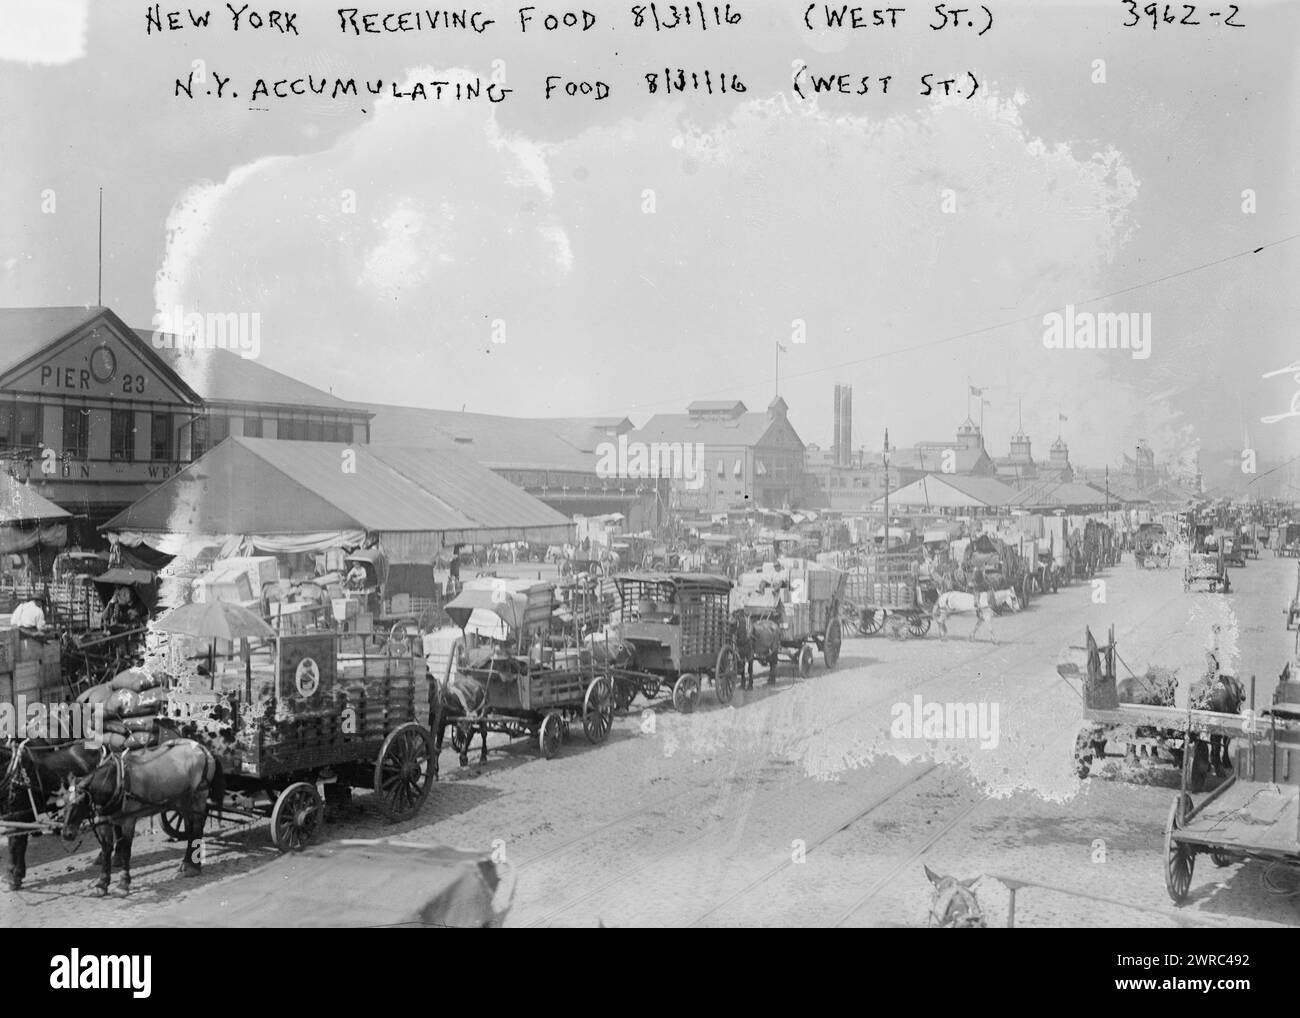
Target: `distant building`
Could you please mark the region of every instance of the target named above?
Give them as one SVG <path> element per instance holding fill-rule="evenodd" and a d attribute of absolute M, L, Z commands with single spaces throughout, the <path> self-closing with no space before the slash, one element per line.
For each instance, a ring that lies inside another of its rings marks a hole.
<path fill-rule="evenodd" d="M 805 446 L 788 419 L 788 405 L 778 395 L 764 412 L 751 412 L 741 401 L 701 401 L 690 404 L 684 414 L 658 414 L 628 437 L 646 448 L 669 446 L 690 447 L 692 457 L 701 466 L 696 478 L 673 477 L 671 485 L 673 506 L 684 510 L 715 511 L 751 507 L 782 509 L 799 508 L 804 495 Z"/>
<path fill-rule="evenodd" d="M 109 308 L 95 306 L 0 308 L 0 461 L 11 476 L 28 482 L 39 494 L 77 516 L 68 539 L 87 547 L 103 544 L 97 528 L 229 435 L 334 442 L 368 442 L 369 412 L 269 368 L 230 349 L 184 344 L 175 337 L 129 327 Z"/>
<path fill-rule="evenodd" d="M 994 477 L 997 473 L 997 466 L 986 450 L 980 428 L 968 417 L 958 428 L 953 441 L 923 441 L 910 448 L 901 448 L 894 451 L 891 460 L 891 466 L 899 471 L 904 484 L 928 473 L 939 473 L 978 477 Z"/>

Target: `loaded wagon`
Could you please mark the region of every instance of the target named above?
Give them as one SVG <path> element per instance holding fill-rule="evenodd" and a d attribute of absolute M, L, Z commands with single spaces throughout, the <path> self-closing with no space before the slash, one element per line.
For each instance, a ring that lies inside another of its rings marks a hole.
<path fill-rule="evenodd" d="M 1172 552 L 1172 543 L 1165 527 L 1158 523 L 1142 523 L 1133 538 L 1133 555 L 1136 568 L 1164 568 L 1169 566 Z"/>
<path fill-rule="evenodd" d="M 553 758 L 573 724 L 580 722 L 589 742 L 602 743 L 613 727 L 613 682 L 594 660 L 591 650 L 582 648 L 556 624 L 554 584 L 494 579 L 473 581 L 445 607 L 447 613 L 466 638 L 450 665 L 447 683 L 439 688 L 434 726 L 454 725 L 453 748 L 463 752 L 473 731 L 502 733 L 512 738 L 535 738 L 543 758 Z M 447 705 L 457 705 L 454 716 L 443 714 Z"/>
<path fill-rule="evenodd" d="M 755 579 L 762 586 L 770 583 L 771 571 L 742 574 L 740 589 L 740 607 L 750 619 L 774 621 L 781 626 L 780 648 L 786 658 L 804 678 L 811 673 L 815 651 L 821 653 L 828 669 L 835 667 L 840 655 L 843 637 L 842 607 L 847 574 L 836 568 L 810 566 L 803 568 L 792 566 L 787 570 L 786 585 L 766 592 L 755 587 Z"/>
<path fill-rule="evenodd" d="M 1226 560 L 1222 549 L 1189 553 L 1184 573 L 1183 591 L 1189 591 L 1202 583 L 1210 593 L 1220 592 L 1226 594 L 1230 592 L 1230 581 L 1227 573 Z"/>
<path fill-rule="evenodd" d="M 1130 761 L 1137 764 L 1140 753 L 1147 756 L 1147 765 L 1187 766 L 1188 779 L 1196 789 L 1201 787 L 1209 772 L 1210 754 L 1206 740 L 1212 737 L 1228 738 L 1241 730 L 1241 716 L 1204 711 L 1190 711 L 1174 707 L 1176 676 L 1169 670 L 1149 669 L 1144 676 L 1132 675 L 1124 681 L 1129 701 L 1121 702 L 1115 662 L 1120 660 L 1112 626 L 1107 642 L 1100 646 L 1089 629 L 1085 629 L 1085 646 L 1069 647 L 1065 659 L 1057 665 L 1058 675 L 1081 686 L 1084 720 L 1073 748 L 1073 762 L 1077 777 L 1086 778 L 1101 771 L 1108 759 L 1108 748 L 1122 747 Z M 1194 749 L 1190 755 L 1185 752 L 1189 741 Z"/>
<path fill-rule="evenodd" d="M 356 641 L 355 652 L 339 634 L 328 630 L 274 637 L 258 654 L 250 651 L 235 673 L 210 675 L 207 689 L 194 689 L 203 679 L 170 691 L 155 724 L 162 738 L 183 737 L 203 742 L 221 762 L 230 799 L 209 803 L 208 816 L 216 821 L 270 819 L 272 843 L 282 851 L 302 849 L 320 833 L 324 819 L 323 800 L 349 800 L 352 788 L 370 788 L 388 820 L 407 820 L 421 808 L 437 775 L 431 732 L 420 722 L 419 693 L 426 677 L 423 659 L 411 653 L 368 653 L 365 641 Z M 165 832 L 173 838 L 184 838 L 184 825 L 175 811 L 159 815 Z"/>
<path fill-rule="evenodd" d="M 842 605 L 842 617 L 864 635 L 872 635 L 887 629 L 889 635 L 896 638 L 924 636 L 930 630 L 931 616 L 923 597 L 924 587 L 920 578 L 920 565 L 914 552 L 877 552 L 862 559 L 858 565 L 847 573 Z"/>
<path fill-rule="evenodd" d="M 620 702 L 628 702 L 637 692 L 651 700 L 664 685 L 671 686 L 673 707 L 682 712 L 691 712 L 699 701 L 703 679 L 712 682 L 718 701 L 724 705 L 732 700 L 739 672 L 739 658 L 731 637 L 730 604 L 732 581 L 725 577 L 696 573 L 649 572 L 624 574 L 614 578 L 620 600 L 622 642 L 631 650 L 631 661 L 621 661 L 611 677 L 621 688 L 617 695 Z"/>
<path fill-rule="evenodd" d="M 1300 523 L 1283 523 L 1276 527 L 1270 539 L 1270 543 L 1275 557 L 1300 558 Z"/>

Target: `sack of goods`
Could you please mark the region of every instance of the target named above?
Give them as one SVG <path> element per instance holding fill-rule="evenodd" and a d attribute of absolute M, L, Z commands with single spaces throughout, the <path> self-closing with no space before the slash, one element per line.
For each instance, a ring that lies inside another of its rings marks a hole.
<path fill-rule="evenodd" d="M 136 667 L 121 672 L 107 683 L 114 690 L 126 689 L 138 693 L 145 690 L 157 688 L 161 683 L 155 676 L 145 669 Z"/>

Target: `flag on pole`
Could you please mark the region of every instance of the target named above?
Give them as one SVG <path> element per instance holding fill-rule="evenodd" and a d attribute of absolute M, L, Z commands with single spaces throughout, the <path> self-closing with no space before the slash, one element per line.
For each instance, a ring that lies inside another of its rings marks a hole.
<path fill-rule="evenodd" d="M 1068 418 L 1062 414 L 1058 412 L 1058 417 L 1061 422 L 1068 422 Z"/>
<path fill-rule="evenodd" d="M 975 396 L 982 396 L 984 389 L 970 386 L 970 395 Z"/>
<path fill-rule="evenodd" d="M 777 347 L 780 352 L 788 352 L 787 348 L 778 342 L 776 343 Z"/>

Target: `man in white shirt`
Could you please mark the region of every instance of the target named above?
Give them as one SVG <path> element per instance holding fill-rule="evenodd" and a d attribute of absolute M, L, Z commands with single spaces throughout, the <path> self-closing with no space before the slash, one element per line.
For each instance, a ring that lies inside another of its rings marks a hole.
<path fill-rule="evenodd" d="M 43 631 L 46 626 L 46 617 L 43 605 L 39 598 L 34 598 L 18 604 L 11 615 L 10 624 L 16 627 Z"/>

